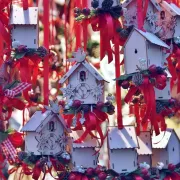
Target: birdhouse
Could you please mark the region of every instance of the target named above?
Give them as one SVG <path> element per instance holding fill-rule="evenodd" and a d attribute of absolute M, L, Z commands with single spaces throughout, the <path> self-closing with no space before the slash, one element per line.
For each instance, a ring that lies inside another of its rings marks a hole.
<path fill-rule="evenodd" d="M 21 131 L 26 132 L 25 145 L 25 151 L 28 153 L 33 153 L 36 155 L 55 155 L 64 152 L 66 149 L 66 145 L 67 133 L 71 132 L 69 128 L 67 126 L 63 118 L 58 113 L 54 113 L 54 112 L 50 110 L 46 110 L 45 112 L 40 111 L 36 111 L 34 114 L 27 123 L 21 130 Z"/>
<path fill-rule="evenodd" d="M 163 10 L 161 11 L 159 15 L 161 20 L 161 21 L 165 21 L 167 23 L 163 23 L 164 25 L 163 32 L 165 35 L 164 34 L 164 39 L 169 39 L 175 37 L 179 37 L 180 35 L 179 29 L 180 27 L 180 8 L 175 5 L 176 4 L 165 2 L 167 1 L 162 1 L 161 5 Z"/>
<path fill-rule="evenodd" d="M 15 48 L 16 48 L 16 44 L 23 45 L 27 46 L 27 48 L 38 48 L 38 35 L 39 31 L 38 26 L 38 8 L 36 7 L 30 7 L 26 10 L 25 11 L 22 7 L 12 6 L 11 13 L 10 21 L 10 25 L 12 25 L 11 35 L 12 39 L 12 47 Z"/>
<path fill-rule="evenodd" d="M 137 28 L 138 27 L 137 10 L 137 1 L 135 0 L 126 0 L 122 5 L 122 6 L 124 10 L 123 15 L 124 19 L 124 23 L 126 27 L 129 27 L 133 25 L 133 26 Z M 161 9 L 160 5 L 159 5 L 157 0 L 151 0 L 149 1 L 148 2 L 148 7 L 145 21 L 144 26 L 144 28 L 145 30 L 153 32 L 154 31 L 158 28 L 155 23 L 157 18 L 156 13 L 157 12 L 161 11 Z M 145 4 L 145 1 L 144 2 Z"/>
<path fill-rule="evenodd" d="M 117 127 L 109 127 L 108 141 L 109 157 L 110 161 L 109 164 L 110 168 L 119 173 L 124 173 L 131 172 L 137 169 L 137 153 L 136 148 L 138 148 L 138 143 L 135 128 L 132 126 L 126 126 L 122 129 L 118 129 Z"/>
<path fill-rule="evenodd" d="M 80 54 L 81 58 L 79 63 L 77 58 L 76 62 L 77 61 L 71 69 L 63 76 L 59 82 L 61 84 L 67 82 L 68 85 L 64 88 L 61 88 L 62 93 L 63 91 L 63 96 L 67 98 L 67 101 L 74 100 L 80 100 L 82 104 L 95 104 L 99 101 L 104 101 L 104 81 L 103 77 L 99 74 L 97 70 L 85 60 L 85 55 L 83 58 Z M 79 49 L 77 53 L 77 54 L 82 53 L 80 49 Z"/>
<path fill-rule="evenodd" d="M 109 0 L 98 0 L 99 4 L 99 8 L 102 8 L 102 4 L 103 2 L 106 3 L 106 1 L 108 5 L 109 4 Z M 120 0 L 112 0 L 113 2 L 113 3 L 112 7 L 120 5 Z"/>
<path fill-rule="evenodd" d="M 151 160 L 152 150 L 151 135 L 150 131 L 144 131 L 142 132 L 141 132 L 139 136 L 136 138 L 138 138 L 139 148 L 137 148 L 138 158 L 138 162 L 139 164 L 145 162 L 150 165 L 151 165 Z"/>
<path fill-rule="evenodd" d="M 169 164 L 173 164 L 175 165 L 179 163 L 180 161 L 180 142 L 178 137 L 174 130 L 168 128 L 167 130 L 162 132 L 157 136 L 155 136 L 155 133 L 153 134 L 152 139 L 152 146 L 153 150 L 152 161 L 152 166 L 155 168 L 158 162 L 162 162 L 164 165 L 163 169 L 164 168 L 167 168 Z"/>
<path fill-rule="evenodd" d="M 72 148 L 72 153 L 71 151 L 72 158 L 72 162 L 75 169 L 78 166 L 83 166 L 85 168 L 91 167 L 95 168 L 97 165 L 98 158 L 98 154 L 95 155 L 96 151 L 96 148 L 98 148 L 97 141 L 96 139 L 93 139 L 88 135 L 82 143 L 73 143 Z M 75 140 L 79 139 L 83 133 L 83 130 L 77 130 L 79 131 L 74 131 L 71 133 L 71 137 Z"/>
<path fill-rule="evenodd" d="M 128 74 L 138 72 L 138 68 L 144 70 L 148 69 L 148 67 L 154 64 L 157 66 L 161 66 L 161 68 L 164 64 L 164 55 L 163 48 L 167 49 L 171 48 L 161 40 L 158 37 L 151 33 L 142 31 L 135 28 L 131 33 L 128 38 L 124 46 L 125 66 L 125 73 Z"/>
<path fill-rule="evenodd" d="M 171 99 L 171 94 L 170 81 L 172 76 L 171 76 L 170 72 L 166 70 L 167 75 L 167 79 L 166 86 L 163 90 L 160 90 L 156 88 L 154 88 L 155 90 L 155 94 L 156 100 L 167 100 Z"/>

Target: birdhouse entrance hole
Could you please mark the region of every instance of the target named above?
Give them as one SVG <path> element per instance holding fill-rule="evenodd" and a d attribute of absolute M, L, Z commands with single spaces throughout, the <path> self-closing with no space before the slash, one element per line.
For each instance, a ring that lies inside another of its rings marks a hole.
<path fill-rule="evenodd" d="M 86 72 L 85 71 L 81 71 L 80 74 L 80 79 L 83 83 L 85 81 L 86 77 Z"/>
<path fill-rule="evenodd" d="M 135 50 L 135 54 L 139 53 L 138 52 L 136 48 Z"/>

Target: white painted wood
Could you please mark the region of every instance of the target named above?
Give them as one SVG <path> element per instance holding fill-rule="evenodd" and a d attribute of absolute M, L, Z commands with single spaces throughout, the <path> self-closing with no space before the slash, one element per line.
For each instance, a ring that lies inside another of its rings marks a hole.
<path fill-rule="evenodd" d="M 168 149 L 169 163 L 169 164 L 171 163 L 175 165 L 179 163 L 180 161 L 180 142 L 176 134 L 175 133 L 174 131 L 171 136 L 168 144 L 168 148 L 166 149 Z"/>
<path fill-rule="evenodd" d="M 168 152 L 166 148 L 164 149 L 153 149 L 152 160 L 152 167 L 156 167 L 156 166 L 158 162 L 162 162 L 164 165 L 163 169 L 164 167 L 164 169 L 167 168 L 169 163 L 168 158 Z"/>
<path fill-rule="evenodd" d="M 125 63 L 125 72 L 126 74 L 130 74 L 138 71 L 137 68 L 138 65 L 140 68 L 140 63 L 139 61 L 140 59 L 144 59 L 147 60 L 146 42 L 145 38 L 140 34 L 136 31 L 132 31 L 134 32 L 131 34 L 129 39 L 128 39 L 124 49 Z M 147 65 L 146 63 L 146 67 L 147 69 Z"/>
<path fill-rule="evenodd" d="M 113 0 L 113 6 L 121 5 L 120 4 L 120 0 Z M 103 7 L 102 6 L 102 2 L 105 0 L 98 0 L 99 2 L 99 8 Z"/>
<path fill-rule="evenodd" d="M 97 155 L 93 156 L 93 155 L 95 152 L 94 148 L 90 147 L 88 148 L 84 147 L 86 148 L 73 148 L 72 155 L 71 153 L 72 157 L 72 162 L 74 167 L 78 166 L 82 166 L 81 165 L 86 168 L 90 167 L 95 168 L 97 165 Z"/>
<path fill-rule="evenodd" d="M 151 161 L 151 155 L 138 155 L 138 162 L 139 164 L 145 162 L 151 166 L 152 162 Z"/>
<path fill-rule="evenodd" d="M 122 173 L 131 172 L 137 169 L 137 153 L 135 149 L 109 149 L 109 152 L 110 168 L 114 170 L 119 173 Z"/>
<path fill-rule="evenodd" d="M 162 90 L 160 90 L 156 88 L 154 88 L 155 90 L 155 94 L 156 100 L 167 100 L 171 99 L 171 95 L 170 84 L 170 78 L 168 78 L 166 87 Z"/>

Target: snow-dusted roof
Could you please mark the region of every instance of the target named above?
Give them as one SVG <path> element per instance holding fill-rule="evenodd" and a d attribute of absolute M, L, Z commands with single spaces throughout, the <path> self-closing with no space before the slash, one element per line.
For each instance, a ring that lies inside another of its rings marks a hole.
<path fill-rule="evenodd" d="M 80 143 L 73 143 L 73 148 L 87 148 L 94 147 L 92 148 L 99 147 L 97 140 L 95 138 L 91 138 L 90 134 L 89 136 L 88 134 L 86 138 L 85 138 L 84 142 Z M 73 138 L 73 142 L 74 141 L 80 138 L 82 135 L 84 131 L 83 130 L 79 130 L 77 131 L 71 131 L 73 132 L 69 135 Z"/>
<path fill-rule="evenodd" d="M 112 149 L 126 149 L 135 148 L 139 147 L 138 144 L 137 138 L 136 131 L 134 126 L 126 126 L 122 129 L 118 129 L 117 127 L 109 127 L 109 131 L 108 138 L 109 148 Z"/>
<path fill-rule="evenodd" d="M 36 7 L 30 7 L 26 10 L 25 10 L 21 7 L 16 6 L 12 6 L 11 12 L 10 23 L 10 24 L 21 25 L 37 25 L 38 21 L 38 8 Z"/>
<path fill-rule="evenodd" d="M 54 114 L 52 111 L 48 110 L 43 113 L 42 111 L 36 111 L 30 119 L 24 126 L 21 130 L 21 131 L 28 132 L 38 132 L 51 120 L 53 116 L 56 116 L 61 123 L 67 131 L 67 132 L 71 132 L 69 128 L 67 126 L 63 118 L 59 115 L 58 114 Z"/>
<path fill-rule="evenodd" d="M 172 133 L 175 133 L 176 136 L 176 134 L 174 130 L 169 128 L 165 131 L 161 132 L 160 133 L 157 137 L 155 134 L 155 132 L 153 132 L 152 141 L 152 147 L 155 148 L 166 148 L 171 137 Z"/>
<path fill-rule="evenodd" d="M 144 38 L 153 44 L 163 47 L 168 48 L 166 49 L 170 49 L 170 47 L 160 39 L 158 37 L 151 33 L 142 31 L 136 28 L 135 27 L 132 33 L 131 33 L 128 39 L 129 39 L 133 32 L 136 31 L 141 34 Z"/>
<path fill-rule="evenodd" d="M 161 6 L 165 9 L 173 16 L 175 16 L 180 15 L 180 8 L 174 4 L 172 3 L 167 3 L 166 1 L 162 1 L 161 4 Z"/>
<path fill-rule="evenodd" d="M 104 80 L 104 79 L 94 67 L 88 63 L 86 60 L 80 63 L 75 62 L 77 63 L 74 65 L 73 66 L 60 80 L 59 83 L 61 84 L 65 82 L 73 73 L 80 65 L 83 65 L 96 79 L 100 81 Z"/>
<path fill-rule="evenodd" d="M 137 148 L 137 151 L 138 155 L 151 155 L 152 153 L 152 148 L 151 137 L 151 133 L 149 132 L 141 132 L 139 136 L 138 137 L 139 148 Z"/>
<path fill-rule="evenodd" d="M 152 3 L 156 8 L 156 9 L 160 11 L 161 9 L 161 8 L 157 0 L 150 0 Z M 126 0 L 122 5 L 122 7 L 126 8 L 132 1 L 136 1 L 134 0 Z"/>

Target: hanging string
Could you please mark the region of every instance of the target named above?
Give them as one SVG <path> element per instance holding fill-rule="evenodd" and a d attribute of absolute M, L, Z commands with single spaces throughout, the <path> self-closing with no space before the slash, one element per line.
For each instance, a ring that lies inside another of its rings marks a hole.
<path fill-rule="evenodd" d="M 43 0 L 44 13 L 43 16 L 44 32 L 44 44 L 45 48 L 49 50 L 49 34 L 50 36 L 49 27 L 49 0 Z M 48 57 L 45 57 L 44 62 L 44 82 L 43 86 L 44 90 L 44 104 L 47 105 L 48 105 L 49 101 L 49 61 Z"/>

